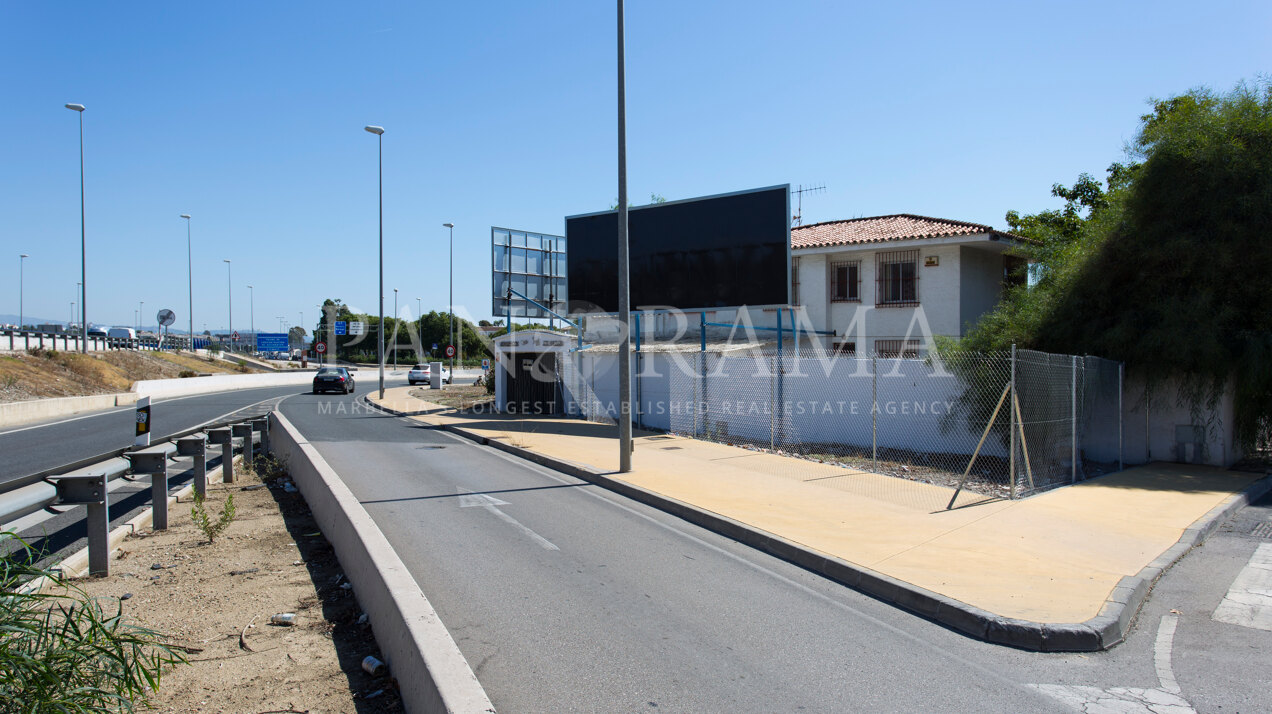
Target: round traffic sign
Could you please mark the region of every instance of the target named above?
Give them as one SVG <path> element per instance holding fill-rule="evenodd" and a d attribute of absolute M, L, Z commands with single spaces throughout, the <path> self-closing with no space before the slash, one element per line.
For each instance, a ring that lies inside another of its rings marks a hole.
<path fill-rule="evenodd" d="M 446 350 L 445 348 L 445 353 L 447 357 L 454 357 L 456 352 L 454 345 L 447 345 Z"/>
<path fill-rule="evenodd" d="M 314 344 L 314 349 L 317 353 L 321 354 L 325 353 L 327 348 L 325 342 L 318 342 Z"/>

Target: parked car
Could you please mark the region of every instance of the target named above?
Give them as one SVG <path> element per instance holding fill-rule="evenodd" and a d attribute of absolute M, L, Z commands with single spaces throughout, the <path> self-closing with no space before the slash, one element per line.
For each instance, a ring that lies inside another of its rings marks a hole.
<path fill-rule="evenodd" d="M 412 369 L 408 372 L 408 381 L 410 385 L 421 384 L 430 384 L 431 376 L 431 371 L 428 364 L 415 364 Z M 442 384 L 452 384 L 452 377 L 450 372 L 447 368 L 443 366 L 441 372 Z"/>
<path fill-rule="evenodd" d="M 313 382 L 313 393 L 317 394 L 321 392 L 332 391 L 339 391 L 346 394 L 355 392 L 355 382 L 353 377 L 345 367 L 322 367 L 316 373 Z"/>

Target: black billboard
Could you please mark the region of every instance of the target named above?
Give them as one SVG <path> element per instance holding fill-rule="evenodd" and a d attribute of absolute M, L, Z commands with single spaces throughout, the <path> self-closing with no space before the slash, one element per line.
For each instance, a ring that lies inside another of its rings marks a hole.
<path fill-rule="evenodd" d="M 686 310 L 754 305 L 785 305 L 789 303 L 790 228 L 789 185 L 630 208 L 629 213 L 630 307 L 669 306 Z M 617 210 L 566 217 L 566 238 L 570 247 L 567 266 L 570 312 L 617 312 Z"/>

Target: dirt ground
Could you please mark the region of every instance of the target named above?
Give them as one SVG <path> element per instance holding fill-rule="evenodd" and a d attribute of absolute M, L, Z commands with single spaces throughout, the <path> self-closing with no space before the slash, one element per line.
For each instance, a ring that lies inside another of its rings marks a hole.
<path fill-rule="evenodd" d="M 137 380 L 178 378 L 183 375 L 237 373 L 252 371 L 218 360 L 209 360 L 191 353 L 148 352 L 142 351 L 112 351 L 86 354 L 47 350 L 33 350 L 29 352 L 16 352 L 0 355 L 0 402 L 13 402 L 44 398 L 114 393 L 128 391 Z"/>
<path fill-rule="evenodd" d="M 487 393 L 484 386 L 476 386 L 468 384 L 443 385 L 442 390 L 435 390 L 425 387 L 416 389 L 410 392 L 411 396 L 441 405 L 462 410 L 469 409 L 478 404 L 493 403 L 495 395 Z"/>
<path fill-rule="evenodd" d="M 266 487 L 255 474 L 239 474 L 236 483 L 209 485 L 206 509 L 214 520 L 221 514 L 228 494 L 233 496 L 237 516 L 212 545 L 191 521 L 191 498 L 171 509 L 169 530 L 131 535 L 113 555 L 110 577 L 76 580 L 92 595 L 123 599 L 125 616 L 166 635 L 169 641 L 187 649 L 190 663 L 167 670 L 151 703 L 158 711 L 223 713 L 264 712 L 402 712 L 398 693 L 390 676 L 371 677 L 360 668 L 363 658 L 370 654 L 382 660 L 369 625 L 359 622 L 361 611 L 327 541 L 322 537 L 305 503 L 284 475 L 268 479 Z M 270 624 L 273 615 L 293 612 L 294 626 Z"/>

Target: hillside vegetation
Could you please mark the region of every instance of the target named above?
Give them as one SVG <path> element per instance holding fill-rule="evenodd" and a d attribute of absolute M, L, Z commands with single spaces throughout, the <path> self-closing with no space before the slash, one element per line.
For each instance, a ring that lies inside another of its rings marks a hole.
<path fill-rule="evenodd" d="M 11 402 L 53 397 L 80 396 L 130 391 L 133 382 L 141 380 L 176 378 L 206 374 L 242 373 L 250 370 L 218 360 L 211 360 L 189 353 L 119 351 L 85 354 L 39 349 L 0 355 L 0 402 Z"/>

